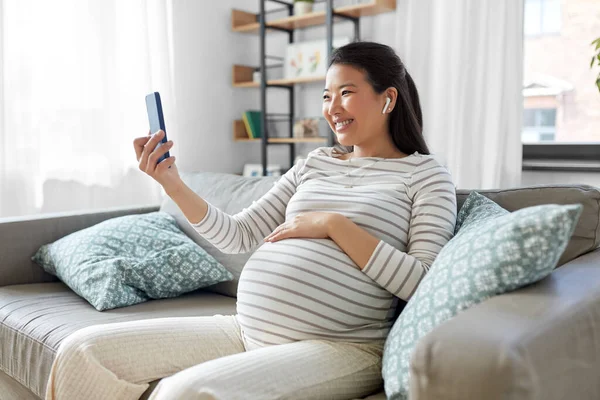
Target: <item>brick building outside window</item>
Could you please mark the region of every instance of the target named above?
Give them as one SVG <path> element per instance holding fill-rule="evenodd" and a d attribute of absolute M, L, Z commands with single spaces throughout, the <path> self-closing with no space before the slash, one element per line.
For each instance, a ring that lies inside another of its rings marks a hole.
<path fill-rule="evenodd" d="M 546 143 L 591 142 L 600 144 L 600 93 L 595 84 L 599 69 L 590 69 L 590 60 L 594 52 L 591 42 L 600 36 L 600 0 L 525 0 L 524 36 L 524 107 L 522 139 L 524 143 Z"/>

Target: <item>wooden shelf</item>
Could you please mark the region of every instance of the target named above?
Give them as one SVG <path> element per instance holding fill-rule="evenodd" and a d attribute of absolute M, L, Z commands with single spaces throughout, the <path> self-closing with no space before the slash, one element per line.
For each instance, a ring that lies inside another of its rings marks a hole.
<path fill-rule="evenodd" d="M 239 88 L 259 88 L 261 83 L 252 81 L 252 75 L 256 67 L 241 65 L 233 65 L 232 70 L 232 86 Z M 319 76 L 317 77 L 306 77 L 290 79 L 280 79 L 270 80 L 266 83 L 270 85 L 288 86 L 292 86 L 296 84 L 319 82 L 325 81 L 325 76 Z"/>
<path fill-rule="evenodd" d="M 355 18 L 375 15 L 392 11 L 396 9 L 396 0 L 372 0 L 368 3 L 341 7 L 334 9 L 335 13 Z M 267 28 L 273 27 L 290 30 L 325 24 L 326 16 L 326 11 L 318 11 L 299 16 L 292 16 L 272 21 L 266 23 Z M 233 32 L 252 33 L 257 33 L 260 28 L 257 15 L 239 10 L 233 9 L 231 17 L 231 27 Z"/>
<path fill-rule="evenodd" d="M 243 120 L 234 120 L 233 123 L 233 140 L 236 141 L 260 141 L 260 139 L 253 139 L 249 138 L 244 124 Z"/>
<path fill-rule="evenodd" d="M 325 76 L 320 77 L 307 77 L 295 79 L 284 79 L 270 80 L 266 83 L 269 85 L 290 86 L 297 84 L 308 83 L 312 83 L 321 81 L 325 81 Z M 256 88 L 260 87 L 260 83 L 251 81 L 249 82 L 242 82 L 234 83 L 233 86 L 239 88 Z"/>
<path fill-rule="evenodd" d="M 271 138 L 267 141 L 270 143 L 314 143 L 327 142 L 327 138 L 325 137 L 310 137 L 306 138 Z"/>
<path fill-rule="evenodd" d="M 267 142 L 273 144 L 276 143 L 326 143 L 328 138 L 322 137 L 315 137 L 311 138 L 270 138 Z M 262 139 L 239 138 L 234 140 L 237 142 L 253 142 L 260 143 Z"/>
<path fill-rule="evenodd" d="M 241 142 L 261 142 L 261 139 L 252 139 L 248 137 L 244 124 L 242 120 L 235 120 L 233 123 L 233 137 L 234 141 Z M 316 143 L 327 142 L 327 137 L 312 137 L 308 138 L 270 138 L 267 143 Z"/>
<path fill-rule="evenodd" d="M 248 66 L 244 65 L 232 65 L 232 85 L 235 87 L 258 87 L 258 84 L 253 83 L 253 74 L 255 70 L 255 67 Z"/>

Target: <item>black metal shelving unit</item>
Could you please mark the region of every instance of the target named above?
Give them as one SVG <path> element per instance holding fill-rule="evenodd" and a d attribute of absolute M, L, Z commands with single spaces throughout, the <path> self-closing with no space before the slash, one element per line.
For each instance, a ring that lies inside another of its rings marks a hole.
<path fill-rule="evenodd" d="M 281 84 L 268 82 L 266 72 L 268 68 L 284 65 L 267 65 L 267 59 L 275 59 L 283 62 L 283 58 L 266 54 L 266 39 L 267 29 L 287 33 L 289 43 L 294 43 L 294 30 L 306 28 L 293 27 L 289 28 L 279 26 L 266 21 L 267 14 L 277 12 L 287 11 L 289 16 L 293 17 L 293 0 L 259 0 L 260 9 L 259 14 L 255 15 L 243 12 L 240 18 L 246 19 L 246 25 L 239 31 L 255 32 L 257 21 L 260 47 L 260 64 L 259 68 L 261 79 L 259 86 L 260 92 L 260 108 L 262 120 L 261 151 L 262 175 L 267 176 L 268 154 L 268 145 L 289 145 L 290 167 L 292 167 L 296 156 L 296 144 L 305 142 L 291 140 L 287 142 L 269 141 L 268 122 L 275 118 L 289 120 L 289 139 L 293 138 L 293 129 L 295 118 L 294 108 L 295 94 L 294 86 L 302 82 Z M 316 0 L 315 3 L 325 3 L 325 20 L 327 48 L 327 60 L 331 59 L 333 44 L 333 32 L 334 18 L 354 22 L 354 40 L 360 40 L 359 14 L 361 10 L 355 11 L 357 6 L 346 7 L 342 12 L 336 12 L 333 6 L 333 0 Z M 289 96 L 288 107 L 289 113 L 277 114 L 267 112 L 267 95 L 268 89 L 287 90 Z M 371 15 L 395 9 L 395 0 L 372 0 L 368 7 L 379 7 L 377 11 L 370 11 L 364 15 Z M 283 7 L 267 11 L 265 6 L 268 1 L 284 6 Z M 335 135 L 329 130 L 327 137 L 327 143 L 330 147 L 335 144 Z M 322 22 L 305 26 L 323 26 Z M 234 19 L 232 15 L 232 27 L 234 27 Z M 254 17 L 255 21 L 248 20 Z"/>

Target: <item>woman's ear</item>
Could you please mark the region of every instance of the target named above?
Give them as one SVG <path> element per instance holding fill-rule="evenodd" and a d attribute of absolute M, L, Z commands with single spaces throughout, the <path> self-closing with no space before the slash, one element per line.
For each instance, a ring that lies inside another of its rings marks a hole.
<path fill-rule="evenodd" d="M 396 104 L 398 93 L 397 89 L 395 87 L 391 87 L 386 90 L 385 95 L 387 99 L 388 97 L 391 100 L 385 109 L 384 113 L 389 113 L 393 110 L 396 105 Z M 386 103 L 387 105 L 387 100 L 386 98 Z"/>

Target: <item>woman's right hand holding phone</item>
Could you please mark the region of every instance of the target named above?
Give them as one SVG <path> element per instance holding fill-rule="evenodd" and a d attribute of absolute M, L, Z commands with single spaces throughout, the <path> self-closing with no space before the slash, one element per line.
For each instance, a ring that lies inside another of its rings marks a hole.
<path fill-rule="evenodd" d="M 169 140 L 158 148 L 156 147 L 164 135 L 164 131 L 158 131 L 152 136 L 150 132 L 147 136 L 135 138 L 133 143 L 139 165 L 139 169 L 161 184 L 167 194 L 177 190 L 183 183 L 179 175 L 175 162 L 175 156 L 169 156 L 157 165 L 157 160 L 173 147 L 173 142 Z"/>
<path fill-rule="evenodd" d="M 197 223 L 203 219 L 206 215 L 208 210 L 208 204 L 185 184 L 180 177 L 175 162 L 175 157 L 171 156 L 156 164 L 160 157 L 172 148 L 173 142 L 169 140 L 158 148 L 156 148 L 157 144 L 162 140 L 165 132 L 159 131 L 155 134 L 137 138 L 133 141 L 137 159 L 139 163 L 139 169 L 161 184 L 168 196 L 172 198 L 187 218 L 192 223 Z"/>

